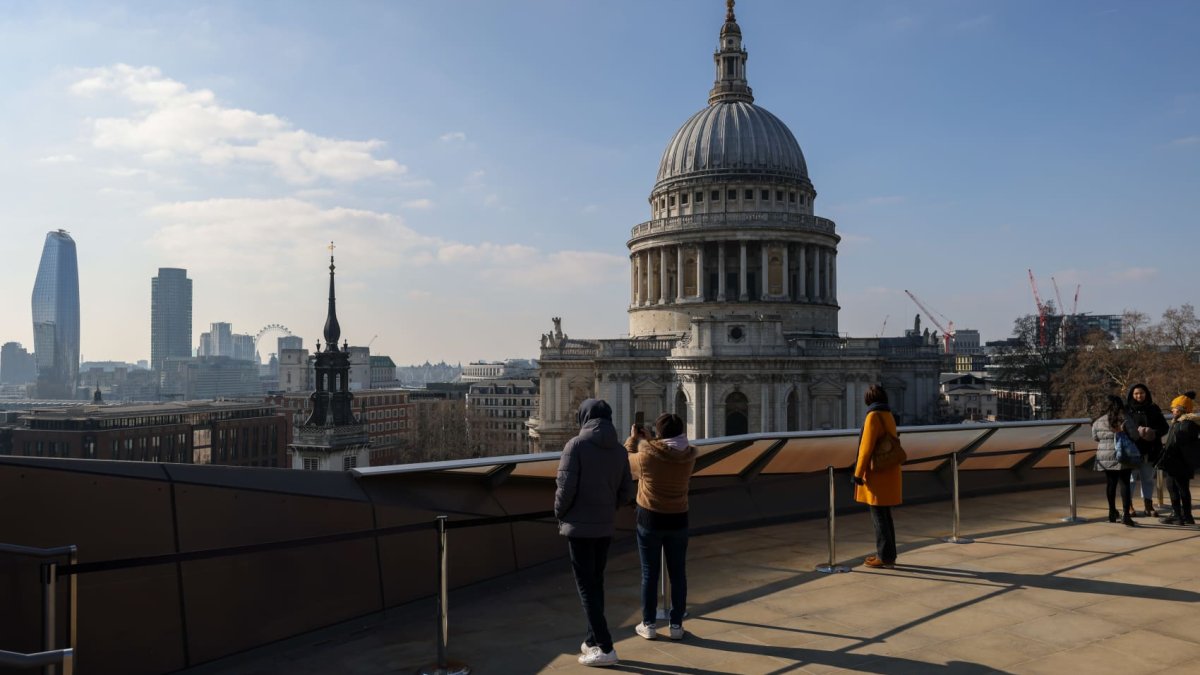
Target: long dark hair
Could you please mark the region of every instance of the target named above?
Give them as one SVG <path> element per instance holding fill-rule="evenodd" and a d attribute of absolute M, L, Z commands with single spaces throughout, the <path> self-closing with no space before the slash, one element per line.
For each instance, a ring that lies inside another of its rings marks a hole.
<path fill-rule="evenodd" d="M 1125 420 L 1125 406 L 1123 401 L 1117 396 L 1109 395 L 1107 399 L 1101 415 L 1107 417 L 1108 426 L 1115 431 L 1123 429 Z"/>

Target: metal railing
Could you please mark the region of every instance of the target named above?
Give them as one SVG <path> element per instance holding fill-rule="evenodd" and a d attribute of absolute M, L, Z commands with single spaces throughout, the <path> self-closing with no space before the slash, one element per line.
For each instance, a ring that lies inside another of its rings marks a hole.
<path fill-rule="evenodd" d="M 77 635 L 77 578 L 74 573 L 62 574 L 57 561 L 50 560 L 41 565 L 41 576 L 43 612 L 43 625 L 42 632 L 43 652 L 25 653 L 0 650 L 0 665 L 14 667 L 19 669 L 44 668 L 47 675 L 57 675 L 60 664 L 62 675 L 73 675 Z M 46 560 L 67 557 L 69 569 L 77 563 L 77 547 L 73 545 L 48 548 L 40 548 L 0 543 L 0 553 Z M 57 607 L 58 603 L 57 580 L 59 576 L 68 576 L 67 623 L 67 647 L 56 649 L 57 635 Z"/>

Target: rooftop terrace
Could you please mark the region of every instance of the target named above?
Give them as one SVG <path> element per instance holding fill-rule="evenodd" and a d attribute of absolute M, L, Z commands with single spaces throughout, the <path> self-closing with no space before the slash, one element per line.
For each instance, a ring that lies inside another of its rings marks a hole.
<path fill-rule="evenodd" d="M 873 549 L 870 517 L 862 512 L 838 519 L 839 560 L 856 565 L 850 574 L 817 574 L 813 566 L 827 561 L 824 520 L 812 520 L 694 537 L 689 550 L 689 613 L 684 641 L 645 641 L 632 632 L 639 616 L 637 552 L 628 543 L 614 550 L 607 574 L 608 617 L 621 661 L 616 670 L 639 673 L 1123 673 L 1200 673 L 1200 529 L 1165 526 L 1146 518 L 1138 529 L 1102 522 L 1106 511 L 1101 485 L 1081 490 L 1080 514 L 1093 522 L 1066 525 L 1067 490 L 1043 490 L 972 498 L 963 502 L 963 533 L 976 539 L 966 546 L 942 542 L 951 524 L 947 502 L 900 507 L 895 514 L 901 555 L 895 570 L 869 570 L 856 564 Z M 557 561 L 453 592 L 450 599 L 450 655 L 483 674 L 585 671 L 576 661 L 584 624 L 568 563 Z M 434 661 L 434 602 L 425 600 L 202 666 L 189 672 L 238 675 L 345 673 L 410 673 Z"/>

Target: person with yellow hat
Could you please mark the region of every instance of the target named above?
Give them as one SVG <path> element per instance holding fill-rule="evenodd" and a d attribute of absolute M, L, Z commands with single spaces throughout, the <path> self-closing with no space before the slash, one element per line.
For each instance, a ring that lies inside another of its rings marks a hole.
<path fill-rule="evenodd" d="M 1200 462 L 1200 416 L 1195 413 L 1195 392 L 1190 391 L 1171 400 L 1172 419 L 1158 466 L 1164 471 L 1172 508 L 1172 515 L 1160 519 L 1161 523 L 1175 525 L 1194 525 L 1190 483 Z"/>

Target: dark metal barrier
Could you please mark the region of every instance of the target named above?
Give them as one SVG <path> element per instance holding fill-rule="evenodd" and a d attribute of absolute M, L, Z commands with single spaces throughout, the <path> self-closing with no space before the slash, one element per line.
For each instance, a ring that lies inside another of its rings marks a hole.
<path fill-rule="evenodd" d="M 55 560 L 41 565 L 42 600 L 43 606 L 43 652 L 23 653 L 0 650 L 0 665 L 26 669 L 44 667 L 47 675 L 56 675 L 58 665 L 62 666 L 62 675 L 73 675 L 77 632 L 77 581 L 74 573 L 63 572 Z M 5 554 L 43 559 L 66 557 L 71 564 L 63 567 L 68 568 L 77 561 L 77 549 L 75 545 L 47 548 L 40 548 L 6 544 L 0 544 L 0 554 Z M 55 648 L 57 628 L 56 614 L 57 602 L 57 578 L 63 575 L 68 576 L 68 589 L 67 624 L 68 628 L 67 647 Z"/>

